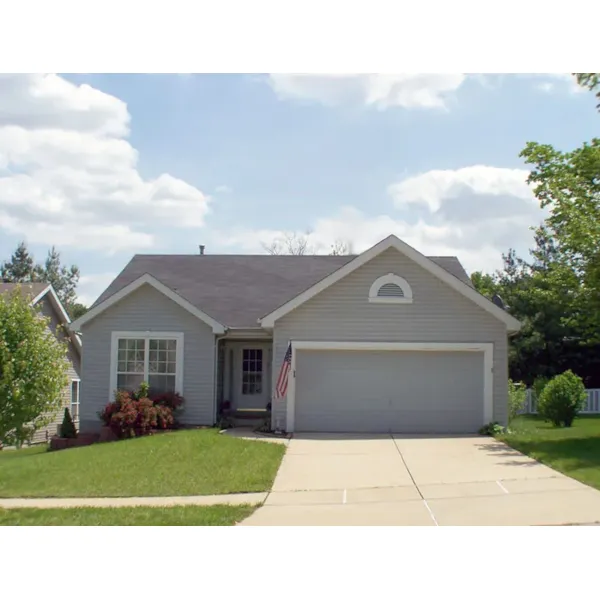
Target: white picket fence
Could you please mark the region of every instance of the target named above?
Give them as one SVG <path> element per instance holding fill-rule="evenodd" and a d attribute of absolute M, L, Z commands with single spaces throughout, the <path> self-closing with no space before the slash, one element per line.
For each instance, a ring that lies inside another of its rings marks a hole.
<path fill-rule="evenodd" d="M 600 389 L 588 389 L 586 403 L 584 407 L 580 412 L 582 414 L 600 414 Z M 535 399 L 531 389 L 527 389 L 527 397 L 525 407 L 522 413 L 535 414 L 537 413 Z"/>

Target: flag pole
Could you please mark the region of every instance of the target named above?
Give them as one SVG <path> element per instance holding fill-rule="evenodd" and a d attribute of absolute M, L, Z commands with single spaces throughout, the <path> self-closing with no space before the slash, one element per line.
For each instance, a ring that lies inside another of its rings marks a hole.
<path fill-rule="evenodd" d="M 286 347 L 286 352 L 283 358 L 272 401 L 272 405 L 276 410 L 275 425 L 274 434 L 284 434 L 285 428 L 281 426 L 281 420 L 280 409 L 283 402 L 283 398 L 287 396 L 287 381 L 291 365 L 291 352 L 292 354 L 291 340 L 288 340 L 288 343 Z"/>

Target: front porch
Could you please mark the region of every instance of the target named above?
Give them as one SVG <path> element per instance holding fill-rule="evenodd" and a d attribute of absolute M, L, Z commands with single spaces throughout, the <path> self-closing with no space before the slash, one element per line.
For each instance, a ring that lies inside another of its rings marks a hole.
<path fill-rule="evenodd" d="M 272 340 L 263 338 L 248 339 L 223 338 L 218 340 L 217 381 L 217 422 L 227 418 L 232 421 L 231 425 L 252 427 L 263 424 L 270 412 L 272 381 Z"/>

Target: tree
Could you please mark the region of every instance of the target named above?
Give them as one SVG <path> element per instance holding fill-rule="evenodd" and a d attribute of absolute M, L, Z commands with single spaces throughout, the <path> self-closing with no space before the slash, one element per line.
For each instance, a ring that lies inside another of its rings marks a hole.
<path fill-rule="evenodd" d="M 487 295 L 493 285 L 508 306 L 511 313 L 522 322 L 522 329 L 510 341 L 510 377 L 531 384 L 537 376 L 551 377 L 570 368 L 587 379 L 592 388 L 600 384 L 600 233 L 600 141 L 595 139 L 571 151 L 561 151 L 548 144 L 529 142 L 520 154 L 532 169 L 528 180 L 542 208 L 547 208 L 549 215 L 535 230 L 535 242 L 528 259 L 521 258 L 511 249 L 504 257 L 503 269 L 494 275 L 473 274 L 473 282 L 477 289 Z M 599 74 L 574 74 L 579 84 L 591 91 L 597 91 L 600 86 Z"/>
<path fill-rule="evenodd" d="M 529 142 L 520 155 L 533 167 L 528 179 L 542 208 L 548 208 L 550 213 L 543 226 L 536 231 L 538 238 L 546 240 L 546 248 L 538 246 L 539 256 L 545 253 L 551 258 L 543 273 L 549 290 L 555 294 L 566 294 L 570 301 L 572 311 L 569 316 L 572 326 L 580 330 L 581 335 L 600 341 L 600 139 L 595 139 L 568 153 L 554 149 L 551 145 Z"/>
<path fill-rule="evenodd" d="M 337 239 L 331 247 L 330 255 L 338 256 L 345 255 L 349 255 L 353 252 L 351 243 L 340 239 Z"/>
<path fill-rule="evenodd" d="M 30 306 L 31 297 L 24 296 L 18 288 L 12 292 L 0 295 L 0 444 L 20 446 L 31 439 L 34 433 L 48 424 L 60 406 L 63 390 L 68 381 L 66 356 L 67 346 L 66 341 L 61 341 L 49 330 L 49 320 Z"/>
<path fill-rule="evenodd" d="M 37 267 L 39 280 L 43 281 L 52 285 L 56 293 L 63 304 L 68 310 L 77 300 L 76 289 L 80 275 L 79 269 L 76 265 L 66 266 L 61 264 L 60 254 L 53 245 L 48 252 L 43 268 L 41 265 Z"/>
<path fill-rule="evenodd" d="M 75 425 L 73 421 L 68 407 L 65 407 L 64 412 L 62 424 L 60 430 L 60 437 L 65 438 L 77 438 L 77 431 Z"/>
<path fill-rule="evenodd" d="M 303 234 L 299 234 L 292 232 L 285 233 L 275 239 L 269 244 L 262 244 L 264 249 L 271 255 L 295 255 L 299 256 L 308 255 L 316 255 L 321 246 L 311 243 L 310 237 L 312 232 L 308 231 Z M 352 248 L 350 243 L 340 239 L 338 239 L 331 245 L 329 254 L 337 256 L 351 254 Z"/>
<path fill-rule="evenodd" d="M 480 271 L 476 271 L 471 274 L 471 280 L 477 291 L 483 295 L 490 299 L 499 291 L 494 276 L 489 274 L 486 274 Z"/>
<path fill-rule="evenodd" d="M 71 304 L 68 311 L 69 315 L 72 320 L 76 320 L 88 311 L 88 307 L 81 303 L 76 302 Z"/>
<path fill-rule="evenodd" d="M 78 318 L 74 314 L 81 316 L 87 309 L 77 302 L 76 290 L 80 275 L 77 265 L 66 266 L 61 263 L 60 254 L 54 245 L 48 252 L 45 262 L 41 264 L 36 264 L 33 257 L 29 252 L 24 240 L 19 245 L 9 261 L 5 261 L 2 265 L 1 271 L 3 280 L 14 283 L 36 282 L 42 282 L 51 284 L 64 307 L 72 318 Z"/>
<path fill-rule="evenodd" d="M 36 276 L 36 271 L 33 256 L 29 254 L 26 244 L 23 240 L 12 255 L 9 261 L 3 262 L 1 268 L 1 275 L 3 280 L 12 283 L 28 283 L 33 281 L 37 281 Z"/>
<path fill-rule="evenodd" d="M 574 73 L 573 75 L 576 77 L 577 83 L 581 86 L 586 88 L 590 91 L 594 91 L 600 87 L 600 74 L 596 73 Z M 600 111 L 600 90 L 597 90 L 596 96 L 599 101 L 597 107 Z"/>
<path fill-rule="evenodd" d="M 275 239 L 269 244 L 263 244 L 263 248 L 271 255 L 296 255 L 300 256 L 314 253 L 309 243 L 310 232 L 303 234 L 290 233 L 288 232 Z"/>

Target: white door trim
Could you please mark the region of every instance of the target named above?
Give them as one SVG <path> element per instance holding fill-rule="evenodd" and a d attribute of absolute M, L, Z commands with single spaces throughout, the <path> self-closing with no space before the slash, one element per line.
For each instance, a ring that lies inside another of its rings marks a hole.
<path fill-rule="evenodd" d="M 493 420 L 493 343 L 460 343 L 410 342 L 357 342 L 313 341 L 292 341 L 291 375 L 287 392 L 286 421 L 286 429 L 288 433 L 294 432 L 295 414 L 296 358 L 297 351 L 302 350 L 390 351 L 447 351 L 484 352 L 484 381 L 483 408 L 484 420 L 483 425 Z"/>
<path fill-rule="evenodd" d="M 236 340 L 226 342 L 226 348 L 233 351 L 233 363 L 230 365 L 232 370 L 232 388 L 230 391 L 228 399 L 231 401 L 232 407 L 236 409 L 241 408 L 240 403 L 242 396 L 242 379 L 243 373 L 242 369 L 243 359 L 243 349 L 259 349 L 263 351 L 263 391 L 259 404 L 266 406 L 271 397 L 270 393 L 271 383 L 271 356 L 272 344 L 264 340 Z"/>

